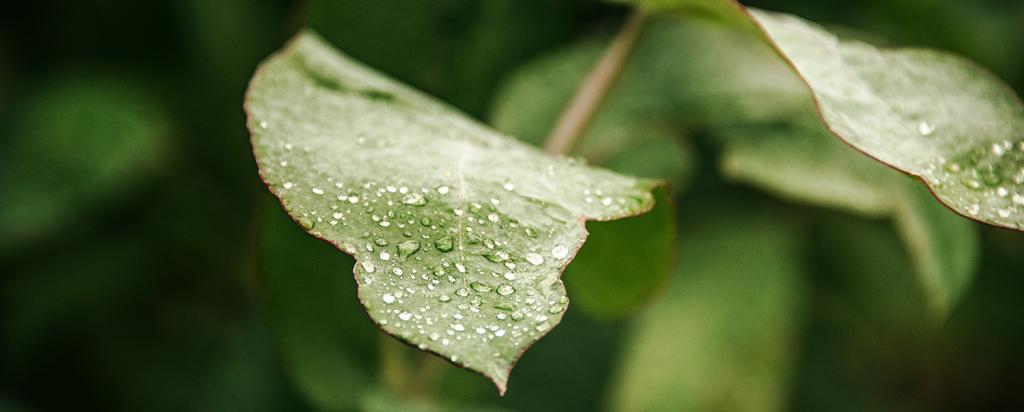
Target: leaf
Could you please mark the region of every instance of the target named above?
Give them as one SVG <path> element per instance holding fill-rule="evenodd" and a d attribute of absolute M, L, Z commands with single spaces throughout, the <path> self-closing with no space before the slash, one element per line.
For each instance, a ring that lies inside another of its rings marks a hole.
<path fill-rule="evenodd" d="M 554 157 L 494 132 L 426 96 L 386 78 L 337 53 L 315 35 L 309 32 L 298 35 L 286 48 L 266 61 L 254 76 L 246 100 L 253 146 L 262 178 L 295 220 L 311 233 L 355 257 L 359 298 L 372 319 L 384 330 L 406 342 L 491 378 L 503 393 L 511 367 L 522 353 L 558 323 L 569 300 L 559 276 L 586 237 L 585 219 L 608 220 L 641 213 L 652 208 L 654 181 L 625 177 L 571 160 Z"/>
<path fill-rule="evenodd" d="M 0 145 L 0 198 L 4 199 L 4 207 L 0 209 L 0 250 L 35 240 L 53 231 L 75 229 L 64 226 L 75 218 L 85 216 L 99 206 L 129 191 L 154 172 L 161 161 L 166 143 L 168 120 L 152 95 L 140 84 L 120 77 L 97 75 L 73 74 L 54 79 L 54 85 L 39 91 L 26 103 L 7 139 Z"/>
<path fill-rule="evenodd" d="M 870 157 L 924 181 L 939 200 L 961 215 L 993 225 L 1024 231 L 1024 105 L 1009 87 L 986 70 L 960 57 L 940 52 L 916 49 L 878 49 L 863 42 L 840 39 L 814 24 L 793 16 L 746 8 L 731 0 L 639 0 L 644 7 L 692 10 L 712 15 L 745 32 L 755 27 L 796 71 L 812 92 L 822 118 L 834 134 Z"/>
<path fill-rule="evenodd" d="M 966 289 L 974 275 L 978 259 L 979 239 L 972 223 L 947 212 L 942 206 L 930 200 L 929 193 L 910 179 L 849 150 L 819 126 L 781 128 L 761 125 L 740 131 L 725 132 L 729 139 L 723 154 L 723 169 L 725 174 L 733 179 L 747 182 L 796 201 L 844 209 L 868 216 L 892 218 L 904 241 L 931 313 L 936 320 L 943 319 Z"/>
<path fill-rule="evenodd" d="M 738 31 L 701 17 L 652 19 L 621 79 L 586 138 L 612 141 L 616 126 L 644 115 L 672 128 L 652 127 L 636 132 L 684 136 L 688 127 L 703 129 L 723 144 L 721 171 L 730 178 L 760 187 L 790 200 L 849 211 L 868 216 L 894 219 L 901 228 L 912 229 L 906 222 L 916 222 L 917 230 L 907 230 L 904 235 L 908 249 L 914 250 L 915 272 L 923 288 L 928 288 L 929 306 L 936 319 L 942 319 L 968 285 L 975 272 L 977 236 L 970 224 L 935 204 L 919 203 L 915 184 L 899 173 L 854 152 L 834 138 L 822 124 L 806 87 L 795 73 L 768 46 L 751 33 Z M 563 86 L 581 73 L 598 52 L 595 41 L 587 40 L 526 66 L 505 88 L 494 119 L 500 128 L 540 139 L 554 117 L 547 114 L 568 100 L 571 89 Z M 920 236 L 921 231 L 948 231 L 950 235 L 929 240 Z M 588 285 L 570 281 L 570 294 L 585 293 Z M 566 275 L 572 280 L 574 271 L 586 266 L 581 256 Z M 598 286 L 598 277 L 587 280 Z M 675 119 L 674 124 L 660 117 Z M 707 54 L 708 49 L 721 51 Z"/>
<path fill-rule="evenodd" d="M 692 224 L 683 236 L 680 264 L 674 283 L 664 297 L 638 319 L 633 336 L 627 343 L 613 389 L 611 410 L 779 410 L 785 408 L 789 378 L 792 374 L 801 315 L 802 297 L 798 236 L 792 225 L 779 220 L 777 215 L 752 216 L 747 212 L 725 212 L 703 209 L 700 214 L 701 223 Z"/>
<path fill-rule="evenodd" d="M 366 322 L 358 303 L 351 298 L 356 288 L 353 280 L 344 275 L 355 263 L 350 257 L 336 252 L 331 246 L 305 235 L 273 204 L 266 202 L 261 222 L 260 279 L 270 321 L 282 362 L 295 386 L 308 402 L 320 410 L 350 410 L 355 408 L 372 381 L 370 371 L 378 333 Z"/>
<path fill-rule="evenodd" d="M 1024 229 L 1024 106 L 1010 88 L 985 70 L 959 57 L 928 50 L 880 50 L 860 42 L 839 40 L 819 27 L 797 18 L 754 10 L 753 15 L 811 88 L 823 117 L 832 131 L 856 148 L 886 164 L 924 180 L 941 201 L 963 215 L 991 224 L 1020 230 Z"/>
<path fill-rule="evenodd" d="M 657 191 L 657 202 L 651 211 L 635 218 L 596 225 L 590 229 L 590 239 L 579 252 L 565 275 L 569 282 L 569 293 L 577 304 L 589 314 L 604 318 L 615 318 L 635 311 L 641 304 L 653 301 L 653 297 L 663 289 L 674 267 L 676 242 L 676 228 L 674 210 L 663 189 Z"/>

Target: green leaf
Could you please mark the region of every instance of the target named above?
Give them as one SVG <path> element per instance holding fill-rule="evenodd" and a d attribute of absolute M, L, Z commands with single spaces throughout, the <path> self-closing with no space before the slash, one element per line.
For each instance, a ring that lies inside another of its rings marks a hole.
<path fill-rule="evenodd" d="M 858 149 L 886 164 L 922 179 L 941 201 L 963 215 L 991 224 L 1020 230 L 1024 229 L 1024 106 L 1010 88 L 985 70 L 959 57 L 935 51 L 906 49 L 881 50 L 860 42 L 841 40 L 813 24 L 794 17 L 753 10 L 753 15 L 810 87 L 824 119 L 834 133 Z"/>
<path fill-rule="evenodd" d="M 0 208 L 0 250 L 37 239 L 90 212 L 100 205 L 129 191 L 151 174 L 160 163 L 166 143 L 168 121 L 155 98 L 142 85 L 122 77 L 76 74 L 63 76 L 54 80 L 54 85 L 39 91 L 26 102 L 7 139 L 0 144 L 0 198 L 4 199 L 4 207 Z"/>
<path fill-rule="evenodd" d="M 1009 87 L 986 70 L 960 57 L 940 52 L 916 49 L 879 49 L 860 41 L 842 40 L 814 24 L 793 16 L 745 8 L 732 0 L 638 0 L 639 5 L 654 8 L 665 8 L 709 14 L 743 31 L 756 28 L 797 72 L 813 94 L 821 116 L 834 134 L 870 157 L 924 181 L 939 200 L 961 215 L 997 226 L 1024 231 L 1024 105 Z"/>
<path fill-rule="evenodd" d="M 790 124 L 778 125 L 755 124 L 725 128 L 720 132 L 725 142 L 722 160 L 722 171 L 731 178 L 758 186 L 795 201 L 843 209 L 867 216 L 892 218 L 903 239 L 934 318 L 941 321 L 955 304 L 973 278 L 978 257 L 979 240 L 975 229 L 970 222 L 950 213 L 939 204 L 931 200 L 928 191 L 905 176 L 856 153 L 831 136 L 821 125 L 813 121 L 813 113 L 793 113 Z"/>
<path fill-rule="evenodd" d="M 680 139 L 678 128 L 672 127 L 672 118 L 666 114 L 675 112 L 674 95 L 663 93 L 662 85 L 673 78 L 672 72 L 661 70 L 682 63 L 686 57 L 663 53 L 663 41 L 679 39 L 671 31 L 660 25 L 646 30 L 612 89 L 571 154 L 579 156 L 617 171 L 668 180 L 676 191 L 685 189 L 694 164 L 686 141 Z M 521 138 L 535 145 L 540 145 L 554 126 L 562 110 L 570 101 L 577 87 L 594 65 L 610 39 L 603 37 L 588 40 L 532 62 L 516 72 L 499 91 L 491 121 L 498 130 Z"/>
<path fill-rule="evenodd" d="M 631 178 L 587 166 L 578 161 L 554 157 L 495 132 L 420 93 L 392 81 L 334 51 L 314 34 L 303 33 L 263 64 L 252 80 L 246 102 L 253 145 L 262 178 L 292 217 L 309 232 L 357 258 L 355 271 L 359 297 L 373 321 L 390 334 L 492 379 L 503 393 L 511 367 L 524 351 L 558 323 L 569 300 L 559 276 L 586 238 L 585 219 L 608 220 L 641 213 L 653 207 L 653 181 Z"/>
<path fill-rule="evenodd" d="M 564 276 L 569 280 L 569 293 L 577 304 L 590 314 L 605 318 L 614 318 L 632 312 L 645 303 L 652 301 L 665 285 L 674 267 L 676 242 L 676 227 L 673 207 L 663 189 L 658 191 L 657 202 L 651 211 L 635 218 L 596 225 L 589 229 L 590 239 L 579 252 Z"/>
<path fill-rule="evenodd" d="M 702 210 L 700 223 L 689 225 L 683 236 L 678 274 L 667 294 L 639 318 L 633 335 L 626 345 L 612 398 L 612 410 L 779 410 L 785 408 L 788 382 L 794 364 L 802 301 L 799 238 L 791 224 L 766 215 L 752 216 L 747 212 L 720 213 L 714 210 Z"/>
<path fill-rule="evenodd" d="M 355 263 L 349 256 L 339 253 L 329 245 L 308 236 L 272 203 L 267 201 L 261 221 L 260 252 L 261 284 L 275 340 L 284 366 L 295 386 L 308 402 L 320 410 L 352 410 L 359 404 L 363 392 L 370 387 L 372 362 L 378 333 L 365 319 L 359 304 L 351 297 L 355 292 L 355 282 L 346 275 Z"/>

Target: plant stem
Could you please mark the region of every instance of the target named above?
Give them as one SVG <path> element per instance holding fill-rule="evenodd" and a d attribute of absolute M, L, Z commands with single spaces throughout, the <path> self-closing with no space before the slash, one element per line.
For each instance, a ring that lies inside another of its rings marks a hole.
<path fill-rule="evenodd" d="M 571 101 L 562 113 L 557 123 L 544 144 L 544 150 L 554 154 L 564 154 L 570 151 L 585 131 L 611 87 L 615 83 L 643 30 L 647 19 L 647 13 L 637 7 L 629 17 L 620 31 L 601 57 L 598 62 L 577 89 Z"/>

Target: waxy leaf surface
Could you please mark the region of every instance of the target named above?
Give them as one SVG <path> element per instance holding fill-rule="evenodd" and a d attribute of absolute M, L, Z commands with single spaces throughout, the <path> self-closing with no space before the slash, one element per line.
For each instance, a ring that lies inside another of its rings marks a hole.
<path fill-rule="evenodd" d="M 253 147 L 262 178 L 292 217 L 309 232 L 357 258 L 354 271 L 360 299 L 372 319 L 389 334 L 491 378 L 503 393 L 511 367 L 525 350 L 559 322 L 569 301 L 559 276 L 586 238 L 585 220 L 607 220 L 637 214 L 652 208 L 654 181 L 632 178 L 586 166 L 583 162 L 549 155 L 491 130 L 427 96 L 395 82 L 339 54 L 312 33 L 303 33 L 263 64 L 252 80 L 246 102 Z"/>
<path fill-rule="evenodd" d="M 672 9 L 710 15 L 740 30 L 759 32 L 797 72 L 812 92 L 819 112 L 831 132 L 861 152 L 889 166 L 923 180 L 939 200 L 961 215 L 996 226 L 1024 230 L 1024 105 L 1014 91 L 985 69 L 963 58 L 942 52 L 918 49 L 880 49 L 859 41 L 841 39 L 815 24 L 793 16 L 746 8 L 732 0 L 637 0 L 643 7 Z"/>

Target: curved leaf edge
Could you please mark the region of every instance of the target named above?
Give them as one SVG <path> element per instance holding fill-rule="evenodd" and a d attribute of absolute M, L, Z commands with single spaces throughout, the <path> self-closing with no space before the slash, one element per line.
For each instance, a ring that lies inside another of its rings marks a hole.
<path fill-rule="evenodd" d="M 553 322 L 552 328 L 540 334 L 531 342 L 515 354 L 508 366 L 501 375 L 492 376 L 483 371 L 474 369 L 422 345 L 418 345 L 399 335 L 392 334 L 370 315 L 364 296 L 362 285 L 356 281 L 357 296 L 366 315 L 380 331 L 413 348 L 436 356 L 455 366 L 480 375 L 492 381 L 498 390 L 500 396 L 504 396 L 507 389 L 510 374 L 525 352 L 554 329 L 561 321 L 571 302 L 566 303 L 566 310 L 562 311 Z M 305 228 L 287 205 L 281 195 L 268 180 L 259 164 L 255 148 L 254 135 L 259 126 L 248 106 L 253 90 L 254 83 L 251 79 L 244 94 L 243 107 L 250 146 L 261 184 L 265 186 L 293 222 L 309 235 L 330 245 L 336 249 L 352 257 L 354 262 L 352 274 L 355 281 L 356 269 L 361 263 L 356 252 L 345 249 L 343 245 Z M 656 196 L 652 195 L 641 207 L 633 211 L 601 218 L 588 218 L 583 215 L 577 216 L 577 224 L 584 234 L 576 246 L 572 249 L 559 270 L 557 280 L 561 282 L 565 271 L 582 247 L 589 235 L 585 222 L 592 221 L 598 222 L 615 220 L 635 216 L 649 212 L 654 207 Z M 268 62 L 282 55 L 304 36 L 309 35 L 319 36 L 309 29 L 302 29 L 285 42 L 283 46 L 271 54 L 259 63 L 250 79 L 258 78 Z M 659 188 L 667 188 L 667 182 L 659 179 L 638 179 L 637 187 L 649 192 Z"/>
<path fill-rule="evenodd" d="M 912 178 L 925 186 L 933 197 L 945 208 L 962 217 L 990 227 L 1017 232 L 1024 232 L 1024 227 L 1014 227 L 1004 224 L 984 220 L 960 210 L 950 201 L 944 198 L 933 184 L 929 183 L 921 174 L 906 170 L 882 160 L 851 143 L 847 138 L 833 128 L 832 124 L 828 122 L 823 111 L 821 102 L 810 84 L 800 71 L 795 63 L 772 38 L 768 31 L 747 7 L 735 0 L 720 0 L 744 17 L 744 23 L 773 49 L 773 50 L 791 69 L 808 90 L 814 104 L 816 114 L 829 132 L 841 142 L 852 149 L 877 162 Z M 881 52 L 889 52 L 923 50 L 957 60 L 977 70 L 979 75 L 985 77 L 995 85 L 1013 97 L 1018 104 L 1024 106 L 1024 100 L 1004 81 L 987 68 L 962 56 L 952 53 L 927 49 L 911 47 L 888 48 L 871 45 Z M 683 7 L 683 11 L 691 11 L 699 13 L 700 7 L 690 8 Z M 646 7 L 641 4 L 636 7 Z"/>

